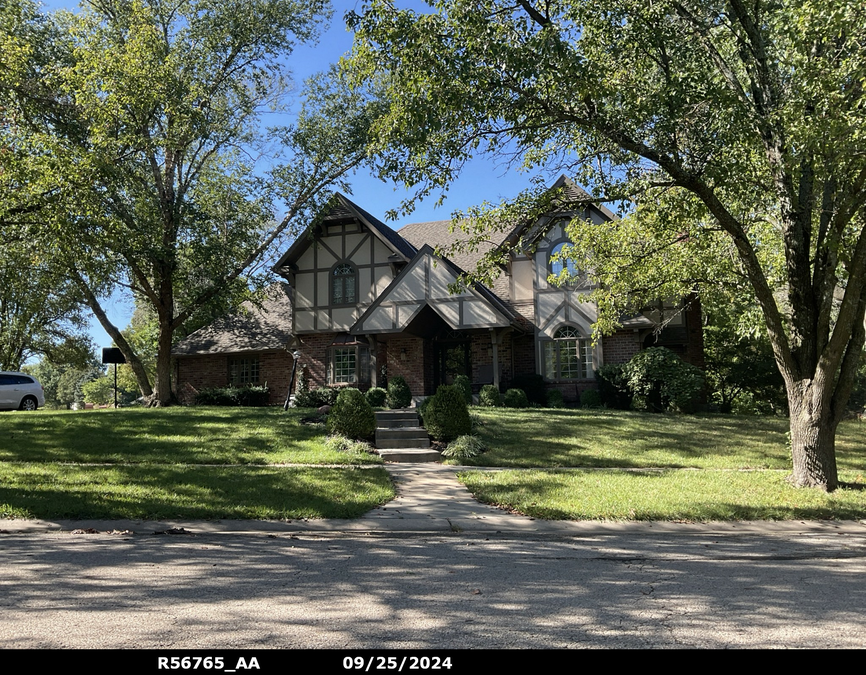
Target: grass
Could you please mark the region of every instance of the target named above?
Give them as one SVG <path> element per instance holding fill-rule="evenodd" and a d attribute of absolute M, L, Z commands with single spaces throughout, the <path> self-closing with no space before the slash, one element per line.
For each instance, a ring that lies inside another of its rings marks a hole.
<path fill-rule="evenodd" d="M 0 518 L 260 519 L 354 518 L 395 497 L 393 487 L 384 468 L 360 466 L 381 463 L 380 457 L 364 453 L 344 453 L 325 450 L 323 428 L 299 424 L 304 412 L 259 408 L 199 408 L 133 409 L 69 412 L 12 413 L 0 416 Z M 339 468 L 279 466 L 291 463 L 343 465 Z"/>
<path fill-rule="evenodd" d="M 598 468 L 696 468 L 745 469 L 749 468 L 790 469 L 791 459 L 787 443 L 788 419 L 721 415 L 664 415 L 608 410 L 530 409 L 526 410 L 474 408 L 484 422 L 477 434 L 492 450 L 463 463 L 468 465 L 519 468 L 593 467 Z M 837 458 L 840 469 L 857 471 L 866 468 L 866 424 L 851 421 L 841 424 L 837 441 Z"/>
<path fill-rule="evenodd" d="M 478 434 L 491 449 L 481 456 L 463 461 L 466 465 L 530 469 L 463 472 L 457 476 L 479 500 L 536 518 L 580 520 L 674 520 L 701 521 L 761 519 L 866 519 L 866 426 L 854 421 L 841 424 L 837 440 L 837 460 L 844 487 L 831 494 L 792 487 L 785 480 L 792 466 L 786 439 L 787 423 L 785 419 L 751 417 L 659 415 L 603 410 L 479 410 L 484 423 Z"/>
<path fill-rule="evenodd" d="M 0 461 L 134 463 L 205 464 L 272 464 L 295 463 L 330 464 L 382 464 L 381 457 L 367 453 L 350 455 L 326 450 L 322 444 L 324 432 L 322 427 L 301 424 L 300 419 L 310 411 L 289 410 L 285 412 L 277 408 L 174 407 L 159 409 L 134 408 L 117 410 L 79 411 L 40 411 L 34 414 L 7 413 L 0 416 Z"/>

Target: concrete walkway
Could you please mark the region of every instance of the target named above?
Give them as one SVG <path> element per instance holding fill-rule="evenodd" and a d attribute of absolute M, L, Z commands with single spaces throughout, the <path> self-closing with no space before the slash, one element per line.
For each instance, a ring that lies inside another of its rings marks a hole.
<path fill-rule="evenodd" d="M 743 521 L 704 523 L 574 521 L 543 521 L 512 513 L 477 502 L 455 476 L 456 472 L 466 468 L 427 463 L 414 464 L 385 464 L 386 468 L 394 480 L 398 494 L 396 499 L 371 511 L 361 518 L 350 520 L 333 519 L 278 521 L 225 520 L 217 521 L 51 520 L 18 520 L 0 521 L 0 533 L 94 530 L 99 532 L 128 531 L 144 534 L 174 530 L 179 534 L 188 533 L 205 534 L 258 532 L 359 533 L 459 533 L 562 536 L 588 536 L 607 533 L 661 534 L 758 533 L 786 535 L 829 533 L 866 535 L 866 521 Z"/>

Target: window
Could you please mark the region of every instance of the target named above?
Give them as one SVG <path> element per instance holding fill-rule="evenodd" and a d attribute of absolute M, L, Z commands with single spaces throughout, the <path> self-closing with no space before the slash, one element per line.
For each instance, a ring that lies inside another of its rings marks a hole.
<path fill-rule="evenodd" d="M 544 356 L 544 374 L 547 379 L 555 380 L 566 379 L 590 379 L 593 375 L 593 354 L 590 340 L 581 337 L 577 329 L 571 326 L 564 326 L 555 331 L 554 340 L 543 342 Z"/>
<path fill-rule="evenodd" d="M 569 258 L 556 260 L 556 256 L 560 255 L 569 242 L 563 241 L 554 246 L 551 250 L 549 257 L 549 270 L 551 275 L 557 277 L 566 269 L 568 274 L 571 279 L 570 283 L 582 284 L 586 282 L 586 275 L 582 271 L 578 269 L 574 261 Z"/>
<path fill-rule="evenodd" d="M 357 304 L 357 271 L 351 263 L 343 262 L 337 265 L 333 270 L 331 278 L 332 280 L 332 304 L 336 305 L 351 304 Z"/>
<path fill-rule="evenodd" d="M 259 383 L 259 357 L 249 357 L 247 358 L 237 358 L 229 360 L 229 384 L 237 386 L 250 385 Z"/>
<path fill-rule="evenodd" d="M 359 345 L 357 346 L 348 346 L 332 347 L 330 355 L 330 384 L 344 384 L 361 385 L 370 383 L 370 356 L 369 347 Z"/>

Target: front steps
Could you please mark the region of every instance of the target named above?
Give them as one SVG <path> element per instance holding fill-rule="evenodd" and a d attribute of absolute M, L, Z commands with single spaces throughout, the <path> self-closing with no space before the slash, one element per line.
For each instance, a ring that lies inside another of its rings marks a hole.
<path fill-rule="evenodd" d="M 375 445 L 380 455 L 385 461 L 396 462 L 437 462 L 441 460 L 441 456 L 439 452 L 431 448 L 429 437 L 425 429 L 421 427 L 417 413 L 414 409 L 398 409 L 376 412 L 377 428 L 375 434 Z"/>

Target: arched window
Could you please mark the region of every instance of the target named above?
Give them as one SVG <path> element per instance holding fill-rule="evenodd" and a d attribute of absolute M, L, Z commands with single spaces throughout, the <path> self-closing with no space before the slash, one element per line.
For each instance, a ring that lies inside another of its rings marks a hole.
<path fill-rule="evenodd" d="M 567 325 L 559 328 L 554 334 L 554 339 L 543 342 L 544 356 L 544 376 L 551 380 L 576 379 L 589 379 L 593 377 L 593 357 L 591 340 L 581 336 L 577 328 Z"/>
<path fill-rule="evenodd" d="M 331 275 L 332 287 L 332 291 L 331 296 L 333 305 L 357 304 L 357 270 L 350 262 L 342 262 L 334 267 Z"/>

